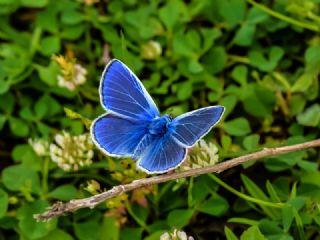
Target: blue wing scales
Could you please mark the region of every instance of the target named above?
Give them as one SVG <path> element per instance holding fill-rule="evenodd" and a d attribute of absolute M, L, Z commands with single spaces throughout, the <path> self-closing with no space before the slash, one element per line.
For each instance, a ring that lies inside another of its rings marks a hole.
<path fill-rule="evenodd" d="M 206 134 L 210 131 L 213 126 L 218 123 L 222 116 L 224 111 L 224 106 L 210 106 L 212 107 L 207 107 L 183 114 L 174 119 L 173 120 L 170 126 L 170 131 L 172 135 L 176 140 L 180 144 L 185 147 L 191 147 L 200 139 Z"/>
<path fill-rule="evenodd" d="M 153 173 L 163 173 L 175 168 L 181 164 L 186 157 L 187 149 L 181 146 L 174 140 L 170 134 L 167 134 L 162 137 L 154 139 L 145 150 L 141 155 L 137 163 L 137 167 L 146 172 L 150 174 Z"/>
<path fill-rule="evenodd" d="M 160 115 L 158 110 L 154 102 L 140 81 L 133 72 L 120 61 L 116 59 L 110 62 L 107 66 L 104 71 L 101 79 L 100 90 L 100 97 L 102 106 L 107 110 L 125 118 L 137 119 L 142 120 L 149 120 L 154 118 Z"/>
<path fill-rule="evenodd" d="M 138 144 L 146 133 L 146 122 L 141 123 L 122 118 L 116 115 L 111 114 L 107 114 L 98 118 L 92 123 L 91 128 L 91 135 L 95 144 L 105 153 L 110 156 L 123 157 L 132 157 L 135 149 Z"/>

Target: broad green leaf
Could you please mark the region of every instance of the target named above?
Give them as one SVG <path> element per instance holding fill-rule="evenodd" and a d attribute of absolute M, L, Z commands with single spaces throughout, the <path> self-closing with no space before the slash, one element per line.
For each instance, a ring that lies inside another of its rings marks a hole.
<path fill-rule="evenodd" d="M 243 141 L 243 146 L 244 146 L 246 150 L 250 150 L 251 151 L 256 149 L 259 143 L 260 137 L 258 134 L 251 134 L 253 135 L 246 136 Z"/>
<path fill-rule="evenodd" d="M 274 46 L 269 49 L 268 53 L 268 57 L 266 57 L 263 53 L 263 52 L 255 50 L 249 52 L 249 56 L 250 62 L 251 65 L 256 67 L 262 71 L 269 72 L 273 70 L 277 66 L 279 61 L 280 61 L 284 54 L 284 52 L 283 48 L 275 46 Z"/>
<path fill-rule="evenodd" d="M 193 214 L 193 210 L 189 209 L 176 209 L 172 211 L 171 211 L 168 216 L 167 218 L 167 222 L 169 226 L 179 228 L 181 228 L 187 225 Z"/>
<path fill-rule="evenodd" d="M 234 38 L 235 45 L 236 44 L 240 46 L 249 46 L 252 44 L 254 36 L 256 29 L 256 25 L 244 22 L 238 30 Z"/>
<path fill-rule="evenodd" d="M 12 191 L 19 191 L 23 189 L 26 190 L 28 189 L 31 192 L 36 193 L 40 193 L 40 182 L 39 177 L 37 173 L 31 169 L 25 166 L 21 165 L 13 165 L 4 169 L 2 173 L 2 177 L 3 183 L 7 189 L 11 190 Z"/>
<path fill-rule="evenodd" d="M 238 240 L 237 236 L 226 226 L 224 228 L 224 232 L 227 239 L 228 240 Z"/>
<path fill-rule="evenodd" d="M 35 8 L 40 8 L 44 7 L 48 4 L 48 0 L 20 0 L 22 6 L 26 7 Z"/>
<path fill-rule="evenodd" d="M 214 195 L 216 196 L 213 196 L 198 207 L 196 208 L 201 212 L 206 213 L 215 216 L 221 216 L 229 209 L 229 205 L 227 201 L 222 197 L 218 195 Z"/>
<path fill-rule="evenodd" d="M 177 96 L 180 101 L 183 101 L 191 97 L 193 88 L 192 83 L 191 81 L 187 81 L 179 85 L 177 92 Z"/>
<path fill-rule="evenodd" d="M 57 219 L 52 219 L 51 221 L 45 222 L 37 222 L 33 217 L 34 214 L 37 214 L 42 212 L 46 210 L 49 205 L 47 201 L 41 200 L 37 200 L 31 203 L 26 203 L 19 209 L 18 210 L 17 215 L 19 229 L 22 233 L 25 236 L 29 239 L 38 239 L 46 236 L 50 233 L 49 232 L 55 229 L 57 223 Z"/>
<path fill-rule="evenodd" d="M 57 199 L 59 200 L 66 201 L 77 198 L 78 196 L 78 192 L 76 188 L 73 185 L 69 184 L 64 184 L 66 185 L 62 185 L 56 188 L 48 194 L 51 198 Z"/>
<path fill-rule="evenodd" d="M 99 231 L 99 236 L 98 240 L 115 240 L 119 239 L 120 232 L 120 228 L 116 218 L 114 217 L 104 217 L 103 220 L 102 224 Z"/>
<path fill-rule="evenodd" d="M 219 12 L 220 14 L 225 20 L 229 25 L 231 27 L 232 27 L 243 20 L 245 16 L 246 8 L 246 2 L 243 0 L 220 0 L 219 3 Z"/>
<path fill-rule="evenodd" d="M 59 229 L 54 229 L 56 230 L 51 231 L 48 235 L 40 239 L 41 240 L 73 240 L 74 238 L 68 233 L 64 231 Z"/>
<path fill-rule="evenodd" d="M 38 72 L 40 79 L 45 83 L 50 86 L 53 86 L 57 84 L 57 77 L 60 72 L 58 65 L 54 62 L 53 61 L 47 66 L 35 65 L 35 67 Z"/>
<path fill-rule="evenodd" d="M 72 9 L 66 9 L 66 10 L 62 12 L 61 20 L 63 23 L 72 25 L 81 23 L 82 22 L 84 18 L 82 14 Z"/>
<path fill-rule="evenodd" d="M 223 115 L 223 118 L 226 118 L 234 109 L 237 103 L 237 99 L 236 96 L 232 95 L 226 95 L 228 96 L 224 96 L 220 101 L 219 104 L 225 107 L 225 111 Z"/>
<path fill-rule="evenodd" d="M 226 122 L 224 122 L 223 127 L 224 130 L 229 134 L 233 136 L 244 136 L 251 132 L 250 126 L 248 120 L 244 118 L 240 117 L 239 117 Z"/>
<path fill-rule="evenodd" d="M 238 65 L 234 68 L 233 69 L 231 75 L 235 81 L 236 81 L 242 85 L 245 85 L 247 83 L 248 73 L 248 68 L 246 66 L 242 65 Z"/>
<path fill-rule="evenodd" d="M 2 130 L 7 119 L 7 117 L 1 114 L 0 115 L 0 130 Z"/>
<path fill-rule="evenodd" d="M 253 7 L 249 9 L 248 15 L 246 21 L 251 24 L 256 24 L 261 23 L 265 21 L 269 18 L 269 15 L 264 11 L 257 7 Z"/>
<path fill-rule="evenodd" d="M 265 238 L 263 234 L 262 234 L 257 226 L 253 226 L 249 228 L 245 231 L 243 233 L 240 238 L 240 240 L 267 240 L 267 238 Z"/>
<path fill-rule="evenodd" d="M 274 235 L 281 234 L 283 233 L 283 229 L 280 227 L 278 222 L 272 221 L 268 219 L 262 219 L 259 223 L 259 228 L 263 234 L 267 234 L 271 236 Z"/>
<path fill-rule="evenodd" d="M 318 104 L 314 104 L 309 107 L 303 112 L 299 114 L 298 113 L 297 119 L 298 123 L 299 123 L 302 125 L 311 127 L 315 127 L 320 125 L 320 105 Z"/>
<path fill-rule="evenodd" d="M 203 56 L 203 60 L 202 60 L 204 68 L 210 73 L 213 74 L 221 72 L 224 68 L 227 62 L 227 54 L 224 47 L 213 47 Z"/>
<path fill-rule="evenodd" d="M 162 230 L 163 231 L 158 231 L 154 232 L 150 235 L 147 237 L 143 239 L 146 240 L 158 240 L 163 238 L 160 238 L 162 234 L 163 236 L 164 231 Z"/>
<path fill-rule="evenodd" d="M 60 38 L 56 36 L 50 36 L 42 38 L 40 45 L 40 49 L 41 53 L 45 55 L 46 56 L 50 56 L 55 53 L 58 53 L 60 50 Z"/>
<path fill-rule="evenodd" d="M 7 212 L 8 206 L 8 197 L 9 199 L 7 192 L 6 192 L 2 189 L 0 187 L 0 218 L 2 218 L 5 214 Z"/>
<path fill-rule="evenodd" d="M 0 95 L 0 102 L 4 103 L 5 101 L 5 104 L 0 104 L 0 109 L 3 110 L 6 115 L 10 116 L 12 113 L 14 109 L 15 103 L 15 99 L 12 93 L 5 93 L 7 94 Z"/>
<path fill-rule="evenodd" d="M 18 118 L 10 117 L 9 120 L 9 125 L 12 132 L 17 136 L 22 137 L 26 137 L 29 133 L 29 127 L 25 121 Z"/>
<path fill-rule="evenodd" d="M 74 223 L 74 228 L 75 234 L 79 240 L 93 240 L 98 239 L 99 234 L 99 230 L 101 226 L 99 222 L 96 220 L 87 220 L 87 221 L 79 223 Z"/>
<path fill-rule="evenodd" d="M 246 111 L 247 112 L 253 116 L 259 117 L 268 118 L 272 117 L 272 113 L 275 106 L 276 101 L 274 92 L 270 91 L 269 89 L 257 84 L 249 84 L 246 88 L 245 94 L 243 97 L 243 104 Z"/>
<path fill-rule="evenodd" d="M 184 2 L 180 0 L 171 0 L 173 1 L 168 1 L 164 6 L 159 9 L 159 16 L 162 21 L 166 27 L 169 31 L 173 31 L 173 30 L 179 23 L 188 21 L 190 17 Z"/>

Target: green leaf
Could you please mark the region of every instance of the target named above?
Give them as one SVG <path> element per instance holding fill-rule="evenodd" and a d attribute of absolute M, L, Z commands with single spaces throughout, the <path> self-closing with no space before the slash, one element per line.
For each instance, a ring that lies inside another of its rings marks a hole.
<path fill-rule="evenodd" d="M 40 193 L 40 182 L 39 177 L 37 173 L 31 169 L 26 167 L 23 165 L 14 165 L 8 167 L 3 170 L 2 175 L 3 184 L 4 184 L 6 188 L 12 191 L 20 191 L 23 189 L 31 190 L 29 191 L 35 193 Z"/>
<path fill-rule="evenodd" d="M 41 119 L 45 117 L 51 117 L 58 113 L 59 113 L 62 111 L 62 107 L 60 105 L 55 99 L 50 96 L 46 94 L 47 95 L 44 95 L 36 102 L 35 107 L 35 113 L 38 119 Z"/>
<path fill-rule="evenodd" d="M 191 81 L 187 81 L 179 85 L 177 92 L 177 96 L 180 101 L 183 101 L 191 97 L 193 88 L 192 86 L 192 82 Z"/>
<path fill-rule="evenodd" d="M 273 70 L 278 64 L 278 63 L 284 55 L 284 51 L 282 47 L 273 46 L 268 52 L 268 59 L 264 56 L 263 52 L 255 50 L 249 52 L 249 56 L 250 62 L 251 65 L 256 67 L 262 71 L 269 72 Z"/>
<path fill-rule="evenodd" d="M 251 134 L 253 135 L 246 136 L 243 141 L 243 145 L 247 151 L 248 150 L 251 151 L 256 149 L 259 143 L 260 137 L 258 134 Z"/>
<path fill-rule="evenodd" d="M 223 118 L 225 118 L 232 112 L 235 107 L 237 103 L 237 97 L 233 95 L 226 95 L 228 96 L 224 96 L 219 102 L 219 104 L 225 107 L 225 111 L 223 115 Z"/>
<path fill-rule="evenodd" d="M 35 8 L 40 8 L 44 7 L 48 4 L 48 0 L 20 0 L 22 6 L 26 7 Z"/>
<path fill-rule="evenodd" d="M 2 130 L 7 119 L 7 117 L 1 114 L 0 115 L 0 130 Z"/>
<path fill-rule="evenodd" d="M 2 189 L 0 187 L 0 218 L 1 218 L 6 214 L 8 207 L 8 197 L 9 199 L 7 192 L 6 192 Z"/>
<path fill-rule="evenodd" d="M 14 96 L 10 93 L 5 94 L 1 95 L 0 96 L 0 102 L 4 102 L 7 104 L 0 104 L 0 109 L 2 109 L 6 115 L 10 116 L 12 113 L 14 109 L 15 104 L 15 100 Z"/>
<path fill-rule="evenodd" d="M 168 1 L 164 6 L 159 9 L 159 16 L 162 21 L 166 27 L 169 31 L 172 31 L 178 23 L 188 21 L 190 17 L 187 10 L 186 6 L 184 2 L 179 0 L 171 0 L 173 1 Z"/>
<path fill-rule="evenodd" d="M 1 75 L 0 78 L 0 94 L 4 94 L 4 93 L 8 92 L 8 90 L 10 89 L 11 83 L 10 85 L 9 81 L 7 81 L 1 78 Z"/>
<path fill-rule="evenodd" d="M 16 136 L 23 137 L 27 136 L 29 133 L 29 127 L 26 122 L 18 118 L 10 117 L 9 120 L 9 125 L 11 130 Z"/>
<path fill-rule="evenodd" d="M 93 240 L 98 239 L 99 234 L 100 224 L 98 221 L 94 220 L 87 220 L 86 222 L 80 223 L 74 223 L 74 228 L 75 234 L 78 238 L 80 240 Z"/>
<path fill-rule="evenodd" d="M 71 235 L 64 231 L 59 229 L 54 229 L 56 230 L 51 231 L 48 235 L 40 239 L 41 240 L 72 240 L 74 239 Z"/>
<path fill-rule="evenodd" d="M 116 218 L 114 217 L 106 217 L 106 215 L 103 219 L 103 221 L 99 231 L 99 236 L 98 240 L 115 240 L 119 239 L 120 231 L 119 225 Z"/>
<path fill-rule="evenodd" d="M 269 18 L 269 15 L 264 11 L 257 7 L 253 7 L 249 9 L 248 15 L 246 21 L 251 24 L 256 24 L 264 22 Z"/>
<path fill-rule="evenodd" d="M 281 209 L 282 213 L 282 224 L 285 232 L 287 232 L 290 228 L 291 225 L 294 218 L 293 208 L 289 205 Z"/>
<path fill-rule="evenodd" d="M 193 214 L 193 210 L 191 209 L 185 209 L 187 210 L 181 209 L 176 209 L 172 211 L 171 211 L 168 216 L 167 218 L 167 222 L 169 226 L 179 228 L 181 228 L 187 225 Z"/>
<path fill-rule="evenodd" d="M 240 117 L 241 118 L 236 118 L 231 120 L 227 122 L 224 122 L 223 127 L 225 131 L 229 134 L 233 136 L 244 136 L 251 132 L 250 126 L 248 120 L 244 118 Z"/>
<path fill-rule="evenodd" d="M 71 25 L 78 24 L 82 22 L 84 18 L 82 14 L 72 9 L 66 9 L 66 10 L 62 12 L 61 21 L 66 24 Z"/>
<path fill-rule="evenodd" d="M 260 231 L 258 227 L 257 226 L 253 226 L 249 228 L 246 231 L 245 230 L 241 236 L 240 240 L 267 240 L 264 236 Z"/>
<path fill-rule="evenodd" d="M 76 188 L 72 185 L 70 184 L 64 184 L 66 185 L 62 185 L 56 188 L 48 194 L 51 197 L 59 200 L 66 201 L 77 198 L 78 196 L 78 192 Z"/>
<path fill-rule="evenodd" d="M 242 85 L 245 85 L 247 83 L 248 73 L 248 68 L 246 66 L 242 65 L 238 65 L 234 68 L 233 69 L 231 75 L 233 79 Z"/>
<path fill-rule="evenodd" d="M 221 72 L 224 68 L 227 62 L 227 54 L 224 47 L 213 47 L 203 56 L 203 60 L 202 60 L 204 68 L 210 73 L 213 74 Z"/>
<path fill-rule="evenodd" d="M 40 45 L 40 50 L 42 54 L 46 56 L 50 56 L 55 53 L 58 53 L 60 50 L 60 38 L 55 36 L 50 36 L 42 38 Z"/>
<path fill-rule="evenodd" d="M 213 216 L 221 216 L 229 209 L 229 205 L 227 201 L 222 197 L 218 195 L 215 195 L 210 198 L 210 199 L 206 201 L 198 207 L 197 206 L 197 210 L 201 212 L 206 213 Z"/>
<path fill-rule="evenodd" d="M 45 222 L 37 222 L 33 217 L 34 214 L 37 214 L 45 211 L 49 205 L 47 201 L 41 200 L 36 200 L 35 202 L 29 203 L 24 204 L 18 211 L 17 214 L 17 218 L 19 221 L 18 225 L 20 230 L 24 236 L 25 236 L 29 239 L 38 239 L 47 235 L 55 228 L 57 223 L 57 219 L 52 219 L 51 221 Z"/>
<path fill-rule="evenodd" d="M 224 232 L 227 239 L 228 240 L 238 240 L 237 236 L 226 226 L 224 228 Z"/>
<path fill-rule="evenodd" d="M 247 112 L 253 116 L 259 117 L 268 118 L 272 117 L 272 113 L 276 103 L 275 94 L 267 88 L 264 87 L 260 85 L 252 83 L 254 84 L 251 84 L 247 85 L 246 89 L 245 94 L 243 97 L 243 104 L 246 111 Z"/>
<path fill-rule="evenodd" d="M 245 16 L 246 10 L 246 4 L 244 0 L 221 0 L 223 1 L 219 1 L 219 12 L 220 14 L 225 20 L 229 25 L 231 27 L 232 27 L 243 20 Z"/>
<path fill-rule="evenodd" d="M 236 33 L 235 37 L 234 38 L 234 43 L 240 46 L 249 46 L 252 44 L 254 36 L 256 29 L 256 25 L 255 25 L 248 23 L 244 22 L 246 23 L 243 23 Z"/>
<path fill-rule="evenodd" d="M 35 65 L 35 67 L 38 72 L 40 79 L 45 83 L 50 86 L 53 86 L 57 84 L 57 77 L 60 72 L 59 66 L 54 62 L 52 61 L 47 67 L 39 65 Z"/>
<path fill-rule="evenodd" d="M 320 125 L 320 105 L 318 104 L 314 104 L 309 107 L 303 112 L 299 114 L 298 113 L 297 119 L 298 123 L 305 126 L 316 127 Z"/>

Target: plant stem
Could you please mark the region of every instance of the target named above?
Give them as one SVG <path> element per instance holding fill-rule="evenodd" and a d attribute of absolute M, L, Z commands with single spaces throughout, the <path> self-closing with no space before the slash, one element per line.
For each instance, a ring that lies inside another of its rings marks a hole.
<path fill-rule="evenodd" d="M 265 12 L 274 17 L 289 23 L 299 27 L 307 29 L 315 32 L 319 32 L 319 27 L 313 24 L 308 23 L 299 21 L 287 16 L 277 12 L 269 8 L 262 4 L 258 3 L 253 0 L 247 0 L 247 2 L 255 6 Z"/>
<path fill-rule="evenodd" d="M 48 192 L 48 180 L 49 164 L 49 159 L 50 158 L 46 157 L 44 159 L 42 171 L 42 197 L 45 198 L 46 198 L 46 196 Z"/>

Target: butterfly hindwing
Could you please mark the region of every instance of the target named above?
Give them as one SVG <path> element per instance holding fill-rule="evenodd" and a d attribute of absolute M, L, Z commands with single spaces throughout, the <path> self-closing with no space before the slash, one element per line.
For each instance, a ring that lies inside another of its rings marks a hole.
<path fill-rule="evenodd" d="M 92 123 L 91 128 L 91 134 L 93 139 L 95 143 L 102 151 L 108 155 L 113 156 L 120 157 L 132 157 L 135 149 L 138 144 L 146 133 L 146 127 L 145 123 L 136 122 L 131 120 L 122 118 L 116 115 L 111 114 L 107 114 L 98 118 Z"/>
<path fill-rule="evenodd" d="M 224 111 L 224 107 L 220 106 L 210 106 L 212 107 L 207 107 L 183 114 L 174 119 L 173 120 L 170 126 L 170 131 L 172 135 L 176 140 L 179 143 L 183 146 L 187 147 L 191 147 L 200 139 L 211 130 L 212 127 L 217 123 L 218 123 L 221 118 Z"/>
<path fill-rule="evenodd" d="M 181 146 L 174 140 L 170 134 L 166 134 L 166 135 L 160 138 L 154 139 L 148 147 L 144 151 L 139 158 L 137 164 L 138 168 L 139 168 L 146 172 L 150 174 L 153 173 L 163 173 L 175 168 L 181 164 L 186 157 L 187 149 Z"/>
<path fill-rule="evenodd" d="M 100 91 L 101 104 L 106 110 L 122 116 L 126 118 L 136 119 L 143 120 L 149 120 L 160 115 L 158 110 L 154 102 L 140 81 L 132 71 L 125 65 L 119 60 L 115 59 L 110 62 L 105 69 L 101 78 Z"/>

